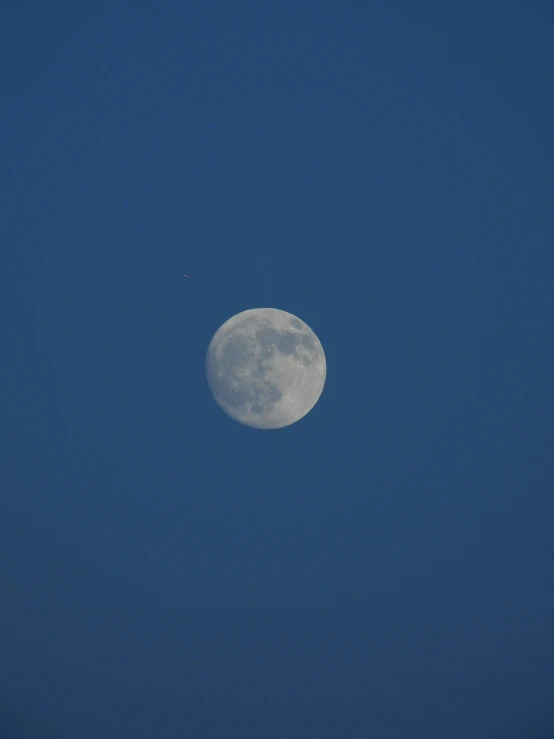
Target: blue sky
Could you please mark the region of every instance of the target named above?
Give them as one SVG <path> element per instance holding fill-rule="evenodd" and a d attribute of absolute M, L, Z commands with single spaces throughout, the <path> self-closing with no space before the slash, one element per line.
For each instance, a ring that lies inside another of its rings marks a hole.
<path fill-rule="evenodd" d="M 547 3 L 329 2 L 83 3 L 30 1 L 4 4 L 0 12 L 0 62 L 3 80 L 1 212 L 2 321 L 0 489 L 0 710 L 8 739 L 239 738 L 441 739 L 545 737 L 554 729 L 553 367 L 554 273 L 554 99 L 552 95 L 554 16 Z M 296 314 L 316 331 L 327 355 L 327 381 L 320 401 L 303 420 L 279 431 L 258 431 L 233 422 L 212 401 L 203 372 L 206 349 L 217 328 L 236 312 L 270 306 Z"/>

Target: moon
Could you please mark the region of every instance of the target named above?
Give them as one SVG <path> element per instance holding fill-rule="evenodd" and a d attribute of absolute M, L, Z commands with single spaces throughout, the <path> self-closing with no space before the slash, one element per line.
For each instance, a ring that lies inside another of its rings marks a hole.
<path fill-rule="evenodd" d="M 326 360 L 322 345 L 310 327 L 297 317 L 285 311 L 272 308 L 257 308 L 238 313 L 225 322 L 214 335 L 209 345 L 206 357 L 206 370 L 209 387 L 216 402 L 227 414 L 240 423 L 260 429 L 275 429 L 290 425 L 302 418 L 314 407 L 322 392 L 326 377 Z"/>

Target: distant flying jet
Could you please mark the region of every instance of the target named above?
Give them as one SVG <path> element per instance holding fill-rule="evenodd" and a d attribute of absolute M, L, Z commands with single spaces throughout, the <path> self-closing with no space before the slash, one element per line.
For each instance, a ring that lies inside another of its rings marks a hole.
<path fill-rule="evenodd" d="M 188 275 L 184 274 L 183 276 L 186 278 L 188 278 Z"/>

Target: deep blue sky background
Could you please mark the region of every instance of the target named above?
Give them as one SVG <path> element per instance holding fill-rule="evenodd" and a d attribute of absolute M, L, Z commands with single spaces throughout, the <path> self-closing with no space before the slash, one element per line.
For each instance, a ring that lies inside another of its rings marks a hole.
<path fill-rule="evenodd" d="M 0 433 L 0 724 L 7 739 L 151 739 L 402 739 L 533 738 L 554 732 L 554 342 L 554 95 L 554 13 L 547 2 L 133 2 L 17 1 L 0 6 L 0 64 L 2 79 L 0 228 L 2 328 Z M 253 307 L 278 307 L 302 317 L 318 334 L 326 353 L 329 373 L 321 400 L 305 419 L 280 431 L 256 431 L 231 421 L 213 402 L 204 377 L 204 355 L 214 331 L 234 313 Z"/>

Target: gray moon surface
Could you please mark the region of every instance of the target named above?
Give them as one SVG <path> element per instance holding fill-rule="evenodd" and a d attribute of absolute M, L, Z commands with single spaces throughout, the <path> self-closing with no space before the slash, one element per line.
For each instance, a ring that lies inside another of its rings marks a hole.
<path fill-rule="evenodd" d="M 212 338 L 206 356 L 206 370 L 209 387 L 216 402 L 232 418 L 246 425 L 262 429 L 275 429 L 290 425 L 303 417 L 314 407 L 322 392 L 326 377 L 326 360 L 322 345 L 312 329 L 298 317 L 282 310 L 271 308 L 257 308 L 238 313 L 223 324 Z"/>

